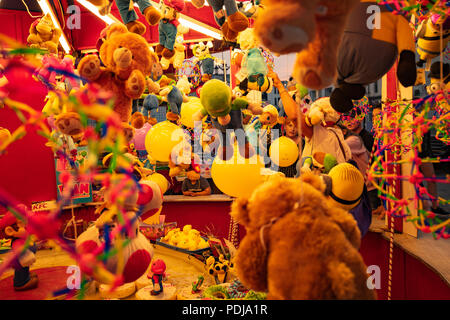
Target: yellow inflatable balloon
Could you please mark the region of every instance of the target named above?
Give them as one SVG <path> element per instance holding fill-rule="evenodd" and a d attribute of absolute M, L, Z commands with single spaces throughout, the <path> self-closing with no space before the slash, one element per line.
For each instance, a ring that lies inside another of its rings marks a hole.
<path fill-rule="evenodd" d="M 280 167 L 287 167 L 295 163 L 298 158 L 299 154 L 299 150 L 297 145 L 292 139 L 283 136 L 278 139 L 272 142 L 269 150 L 269 154 L 272 161 Z"/>
<path fill-rule="evenodd" d="M 194 128 L 194 124 L 193 115 L 194 115 L 203 108 L 200 98 L 196 97 L 189 97 L 189 101 L 182 104 L 180 115 L 180 123 L 189 128 Z"/>
<path fill-rule="evenodd" d="M 211 175 L 215 184 L 223 193 L 233 197 L 250 197 L 254 189 L 264 181 L 263 171 L 264 165 L 259 156 L 256 155 L 248 159 L 243 158 L 239 153 L 237 146 L 235 144 L 234 149 L 234 155 L 230 160 L 224 161 L 217 156 L 212 164 Z"/>
<path fill-rule="evenodd" d="M 168 162 L 172 149 L 177 145 L 182 142 L 186 135 L 184 131 L 176 125 L 168 121 L 163 121 L 153 126 L 148 132 L 145 139 L 145 146 L 148 154 L 151 159 L 161 162 Z"/>
<path fill-rule="evenodd" d="M 154 173 L 152 174 L 145 179 L 151 181 L 152 181 L 158 184 L 158 185 L 161 189 L 161 191 L 163 194 L 167 191 L 169 187 L 169 183 L 167 179 L 161 174 L 157 173 Z"/>

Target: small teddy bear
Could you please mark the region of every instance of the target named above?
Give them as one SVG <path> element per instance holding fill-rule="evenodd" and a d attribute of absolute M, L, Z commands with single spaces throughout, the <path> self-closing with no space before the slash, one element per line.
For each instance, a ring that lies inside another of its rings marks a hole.
<path fill-rule="evenodd" d="M 330 204 L 324 195 L 325 185 L 319 177 L 313 174 L 307 174 L 298 179 L 293 179 L 275 176 L 255 189 L 250 198 L 238 198 L 232 205 L 231 216 L 246 228 L 247 232 L 238 249 L 235 259 L 235 269 L 238 277 L 245 286 L 256 291 L 268 292 L 267 299 L 272 300 L 367 299 L 376 299 L 376 292 L 367 286 L 367 269 L 359 252 L 360 240 L 360 232 L 353 216 L 346 211 Z"/>
<path fill-rule="evenodd" d="M 103 89 L 112 93 L 114 100 L 114 111 L 120 115 L 121 121 L 128 123 L 130 119 L 132 110 L 132 100 L 140 98 L 146 87 L 147 83 L 150 79 L 146 80 L 145 76 L 149 76 L 155 67 L 159 65 L 158 57 L 150 51 L 146 40 L 141 36 L 128 31 L 124 25 L 120 24 L 113 24 L 107 30 L 107 36 L 100 49 L 100 54 L 101 60 L 105 67 L 100 66 L 100 58 L 96 55 L 90 55 L 86 56 L 79 62 L 78 69 L 80 76 L 93 83 L 97 84 Z"/>
<path fill-rule="evenodd" d="M 224 39 L 228 41 L 232 42 L 236 40 L 240 32 L 244 31 L 245 29 L 249 27 L 249 20 L 243 13 L 239 11 L 235 0 L 207 0 L 213 11 L 216 22 L 221 28 Z M 192 3 L 196 8 L 203 8 L 205 1 L 203 0 L 193 0 Z"/>
<path fill-rule="evenodd" d="M 175 54 L 175 48 L 176 37 L 179 30 L 180 30 L 180 33 L 186 33 L 182 26 L 180 24 L 178 20 L 180 13 L 185 7 L 185 0 L 164 0 L 160 2 L 160 10 L 162 14 L 162 17 L 159 23 L 159 44 L 157 45 L 155 50 L 158 55 L 163 57 L 167 59 L 171 59 Z"/>

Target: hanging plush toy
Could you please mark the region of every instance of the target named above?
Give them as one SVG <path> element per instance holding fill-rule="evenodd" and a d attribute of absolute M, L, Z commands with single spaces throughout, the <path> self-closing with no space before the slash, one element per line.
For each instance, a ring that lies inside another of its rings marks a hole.
<path fill-rule="evenodd" d="M 174 46 L 175 46 L 176 37 L 179 27 L 184 32 L 185 29 L 181 26 L 178 20 L 180 13 L 184 8 L 185 4 L 184 0 L 164 0 L 160 2 L 160 10 L 162 14 L 162 17 L 159 23 L 159 43 L 156 48 L 156 52 L 159 56 L 163 56 L 164 58 L 168 59 L 172 58 L 175 54 Z"/>
<path fill-rule="evenodd" d="M 439 15 L 434 15 L 423 21 L 419 27 L 416 34 L 417 38 L 417 49 L 420 59 L 418 63 L 418 67 L 422 67 L 425 62 L 429 63 L 434 58 L 440 55 L 447 47 L 450 37 L 450 17 L 442 17 Z M 442 33 L 440 32 L 442 27 Z"/>
<path fill-rule="evenodd" d="M 45 16 L 41 18 L 34 21 L 31 25 L 29 31 L 29 35 L 27 39 L 27 42 L 30 47 L 48 50 L 48 52 L 53 54 L 57 54 L 58 50 L 59 38 L 61 37 L 62 31 L 54 25 L 52 20 L 50 14 L 46 14 Z"/>
<path fill-rule="evenodd" d="M 120 15 L 123 22 L 127 27 L 129 31 L 137 34 L 142 35 L 146 32 L 146 26 L 142 23 L 138 21 L 138 16 L 135 11 L 134 7 L 134 3 L 138 4 L 139 8 L 146 20 L 150 25 L 157 25 L 161 18 L 161 13 L 152 5 L 150 1 L 146 0 L 115 0 L 117 6 L 119 10 Z M 87 0 L 99 8 L 100 15 L 105 15 L 109 14 L 114 0 Z"/>
<path fill-rule="evenodd" d="M 101 67 L 99 57 L 95 55 L 90 55 L 83 57 L 78 66 L 79 75 L 93 83 L 100 85 L 103 89 L 112 93 L 114 98 L 114 110 L 120 115 L 120 119 L 124 122 L 129 122 L 132 111 L 132 100 L 140 98 L 144 91 L 149 80 L 144 77 L 152 73 L 154 67 L 159 64 L 158 57 L 150 51 L 147 42 L 143 37 L 128 31 L 124 25 L 120 24 L 114 24 L 108 28 L 106 40 L 103 43 L 100 50 L 100 56 L 105 67 Z"/>
<path fill-rule="evenodd" d="M 344 113 L 350 111 L 354 106 L 352 100 L 358 100 L 364 97 L 365 91 L 364 86 L 377 81 L 391 69 L 398 57 L 397 78 L 404 87 L 412 86 L 416 83 L 417 73 L 415 59 L 415 43 L 413 31 L 405 17 L 392 14 L 383 6 L 379 6 L 374 1 L 362 0 L 360 4 L 353 10 L 346 26 L 338 57 L 338 73 L 337 86 L 331 94 L 331 104 L 336 111 Z M 378 6 L 380 10 L 379 19 L 379 25 L 375 24 L 369 28 L 367 23 L 372 18 L 368 6 Z"/>
<path fill-rule="evenodd" d="M 234 98 L 230 87 L 220 80 L 214 79 L 205 83 L 201 90 L 200 97 L 203 108 L 198 114 L 194 115 L 194 121 L 201 121 L 206 115 L 210 115 L 213 126 L 221 132 L 222 136 L 222 145 L 218 153 L 223 160 L 229 160 L 233 155 L 232 140 L 230 136 L 231 132 L 236 132 L 236 130 L 241 129 L 243 135 L 243 119 L 242 110 L 248 108 L 255 114 L 261 114 L 263 109 L 259 106 L 250 104 L 245 98 Z M 238 139 L 239 151 L 242 157 L 249 158 L 254 154 L 253 148 L 250 144 L 245 134 L 242 140 L 239 136 Z"/>
<path fill-rule="evenodd" d="M 298 52 L 294 70 L 294 77 L 304 86 L 312 89 L 319 90 L 332 84 L 336 75 L 337 53 L 347 19 L 351 11 L 357 4 L 358 0 L 293 0 L 285 1 L 267 0 L 262 2 L 264 9 L 259 14 L 255 24 L 255 31 L 262 44 L 274 53 L 283 54 Z"/>
<path fill-rule="evenodd" d="M 192 53 L 196 58 L 195 62 L 198 62 L 201 67 L 202 71 L 202 81 L 205 82 L 212 79 L 214 71 L 215 61 L 220 62 L 215 57 L 211 56 L 209 49 L 214 45 L 210 42 L 205 43 L 201 42 L 192 46 L 191 45 Z"/>
<path fill-rule="evenodd" d="M 182 32 L 181 34 L 179 29 L 178 32 L 174 46 L 174 48 L 175 54 L 169 59 L 168 59 L 163 56 L 160 60 L 161 65 L 163 69 L 163 70 L 167 70 L 169 67 L 171 63 L 175 69 L 179 69 L 182 65 L 184 60 L 185 60 L 185 47 L 183 43 L 184 42 L 184 38 Z"/>
<path fill-rule="evenodd" d="M 245 29 L 249 27 L 249 20 L 243 13 L 239 11 L 235 0 L 207 0 L 208 4 L 212 7 L 214 14 L 216 22 L 221 28 L 224 39 L 231 42 L 236 40 L 240 32 L 244 31 Z M 195 7 L 200 8 L 204 7 L 204 0 L 193 0 L 192 3 Z"/>

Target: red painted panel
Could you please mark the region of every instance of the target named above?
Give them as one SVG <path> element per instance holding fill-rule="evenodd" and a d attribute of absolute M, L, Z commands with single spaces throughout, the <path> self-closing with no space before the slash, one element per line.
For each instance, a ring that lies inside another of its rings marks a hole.
<path fill-rule="evenodd" d="M 405 299 L 412 300 L 450 300 L 450 287 L 435 273 L 424 264 L 410 255 L 406 254 L 405 268 L 405 272 L 407 276 L 406 289 L 406 295 Z"/>
<path fill-rule="evenodd" d="M 6 149 L 6 154 L 0 155 L 0 187 L 8 192 L 18 200 L 30 206 L 32 201 L 43 201 L 56 199 L 56 178 L 54 166 L 53 154 L 49 147 L 45 147 L 46 139 L 38 134 L 34 128 L 28 127 L 25 137 L 13 143 Z M 45 87 L 36 82 L 36 86 L 40 91 L 36 94 L 27 94 L 27 88 L 23 88 L 20 92 L 10 95 L 10 98 L 29 105 L 34 109 L 40 111 L 44 105 L 44 101 L 47 91 Z M 0 110 L 0 127 L 4 127 L 8 129 L 12 132 L 22 124 L 14 112 L 7 106 Z"/>
<path fill-rule="evenodd" d="M 8 36 L 20 42 L 25 43 L 27 38 L 29 34 L 29 27 L 35 18 L 30 17 L 26 11 L 19 11 L 3 9 L 0 9 L 0 33 Z M 38 16 L 39 13 L 32 12 L 32 14 Z"/>

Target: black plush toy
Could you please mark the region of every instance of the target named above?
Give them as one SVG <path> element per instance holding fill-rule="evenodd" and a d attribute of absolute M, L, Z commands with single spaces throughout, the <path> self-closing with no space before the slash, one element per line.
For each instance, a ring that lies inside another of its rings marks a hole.
<path fill-rule="evenodd" d="M 413 31 L 405 17 L 391 13 L 383 6 L 379 6 L 376 1 L 361 0 L 360 4 L 352 11 L 348 20 L 338 55 L 338 74 L 337 85 L 330 97 L 332 107 L 337 111 L 343 113 L 347 112 L 353 108 L 352 100 L 358 100 L 364 97 L 365 91 L 364 86 L 377 81 L 389 71 L 399 57 L 397 76 L 400 83 L 406 87 L 414 85 L 417 77 L 415 58 L 415 43 Z M 376 6 L 381 10 L 379 15 L 370 10 L 369 6 Z"/>

